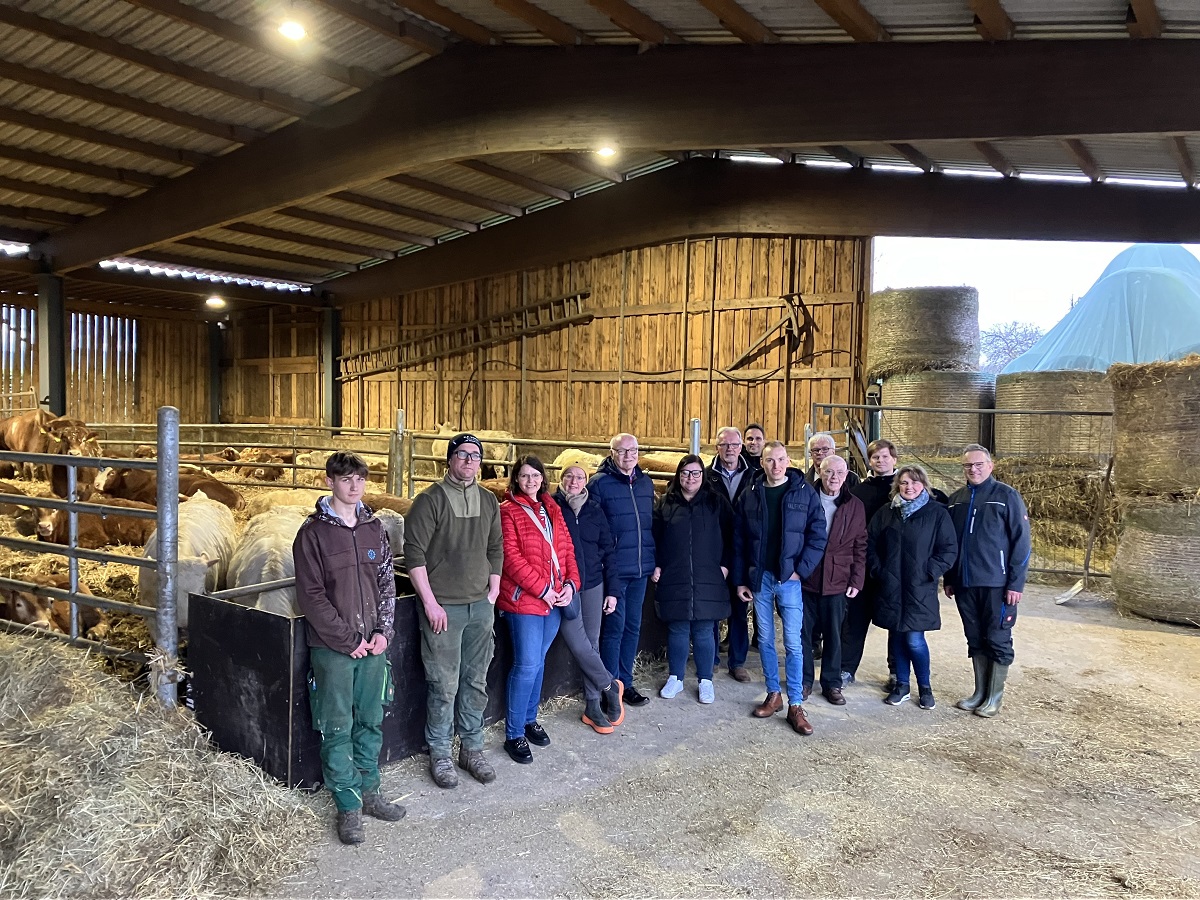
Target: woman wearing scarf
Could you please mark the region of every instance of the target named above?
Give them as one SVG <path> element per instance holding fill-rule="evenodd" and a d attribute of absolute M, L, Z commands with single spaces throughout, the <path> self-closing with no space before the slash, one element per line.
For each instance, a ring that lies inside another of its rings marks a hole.
<path fill-rule="evenodd" d="M 531 763 L 533 758 L 529 743 L 547 747 L 551 740 L 537 720 L 547 650 L 559 630 L 562 610 L 570 605 L 580 582 L 572 542 L 558 506 L 546 491 L 545 469 L 537 456 L 522 456 L 514 465 L 506 498 L 499 506 L 504 552 L 498 608 L 508 623 L 513 647 L 513 663 L 507 683 L 506 730 L 505 750 L 516 763 Z"/>
<path fill-rule="evenodd" d="M 927 473 L 919 465 L 905 465 L 896 472 L 889 504 L 878 511 L 871 520 L 868 531 L 867 562 L 869 575 L 877 581 L 878 591 L 873 622 L 889 631 L 889 648 L 896 664 L 896 683 L 885 700 L 889 705 L 898 705 L 910 698 L 910 670 L 916 676 L 920 708 L 933 709 L 935 704 L 930 677 L 930 655 L 924 632 L 941 629 L 938 579 L 953 566 L 957 555 L 957 540 L 949 514 L 944 506 L 931 498 Z"/>
<path fill-rule="evenodd" d="M 571 537 L 582 586 L 579 593 L 580 614 L 574 618 L 563 617 L 560 633 L 583 673 L 585 706 L 582 721 L 601 734 L 611 733 L 624 719 L 622 700 L 623 685 L 605 667 L 599 653 L 598 643 L 602 619 L 616 608 L 617 596 L 621 593 L 612 559 L 615 549 L 607 518 L 599 502 L 588 494 L 586 473 L 580 466 L 569 466 L 563 471 L 560 487 L 554 496 Z"/>

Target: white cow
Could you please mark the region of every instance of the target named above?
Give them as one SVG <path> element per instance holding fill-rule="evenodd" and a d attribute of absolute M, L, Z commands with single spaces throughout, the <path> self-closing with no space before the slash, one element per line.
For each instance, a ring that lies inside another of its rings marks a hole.
<path fill-rule="evenodd" d="M 180 627 L 188 628 L 188 598 L 190 593 L 209 593 L 225 589 L 228 569 L 237 542 L 238 530 L 232 513 L 228 507 L 207 497 L 203 491 L 199 491 L 179 506 L 178 535 L 178 562 L 176 580 L 176 598 L 177 620 Z M 157 569 L 142 568 L 140 572 L 138 598 L 140 605 L 157 607 L 159 579 Z M 156 530 L 147 540 L 144 558 L 156 559 L 157 535 Z"/>
<path fill-rule="evenodd" d="M 283 489 L 264 493 L 249 500 L 247 506 L 247 512 L 250 518 L 254 518 L 263 513 L 274 508 L 284 506 L 305 506 L 308 512 L 312 512 L 319 497 L 330 495 L 328 491 L 324 491 L 305 489 Z"/>

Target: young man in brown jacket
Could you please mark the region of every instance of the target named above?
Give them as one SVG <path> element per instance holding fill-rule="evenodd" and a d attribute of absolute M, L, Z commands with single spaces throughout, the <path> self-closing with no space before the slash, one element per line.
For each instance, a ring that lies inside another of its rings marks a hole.
<path fill-rule="evenodd" d="M 814 682 L 813 633 L 818 630 L 825 636 L 821 664 L 821 683 L 823 696 L 831 704 L 844 705 L 841 672 L 841 631 L 847 599 L 856 597 L 865 584 L 867 525 L 864 503 L 852 494 L 847 479 L 847 463 L 839 457 L 827 454 L 819 466 L 818 494 L 827 523 L 827 543 L 822 561 L 804 582 L 803 591 L 805 615 L 803 633 L 804 655 L 804 698 L 810 694 Z"/>
<path fill-rule="evenodd" d="M 395 586 L 393 561 L 387 532 L 362 499 L 369 467 L 355 453 L 336 452 L 326 462 L 326 482 L 333 495 L 318 499 L 315 511 L 301 524 L 293 545 L 298 605 L 305 616 L 310 656 L 310 703 L 314 728 L 320 732 L 323 780 L 337 807 L 337 829 L 341 842 L 354 845 L 364 840 L 362 813 L 391 822 L 405 815 L 405 808 L 386 801 L 380 793 L 379 761 L 385 703 L 392 695 L 391 673 L 385 652 L 394 634 Z"/>

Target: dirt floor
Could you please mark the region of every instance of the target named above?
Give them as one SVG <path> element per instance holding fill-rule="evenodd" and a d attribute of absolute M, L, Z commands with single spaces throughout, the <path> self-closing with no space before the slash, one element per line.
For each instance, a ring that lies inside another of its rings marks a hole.
<path fill-rule="evenodd" d="M 1002 715 L 989 721 L 953 708 L 954 700 L 969 691 L 970 671 L 957 615 L 949 601 L 943 603 L 944 630 L 930 635 L 938 706 L 932 711 L 883 705 L 884 635 L 873 629 L 859 683 L 847 689 L 848 705 L 836 709 L 816 695 L 805 705 L 817 734 L 804 739 L 791 732 L 781 715 L 763 722 L 748 715 L 764 688 L 718 675 L 716 704 L 699 706 L 691 674 L 684 695 L 628 711 L 626 722 L 611 736 L 597 736 L 579 722 L 576 701 L 556 701 L 543 720 L 554 742 L 525 767 L 512 763 L 498 746 L 503 735 L 493 727 L 487 744 L 499 778 L 487 787 L 465 778 L 456 791 L 438 790 L 429 779 L 424 756 L 384 769 L 384 791 L 407 806 L 408 817 L 397 825 L 368 820 L 368 842 L 358 849 L 340 846 L 331 825 L 309 864 L 274 894 L 281 897 L 831 896 L 1179 896 L 1200 897 L 1200 631 L 1121 617 L 1101 598 L 1083 593 L 1065 607 L 1053 604 L 1061 588 L 1031 587 L 1022 603 L 1017 635 L 1017 658 Z M 661 665 L 641 673 L 642 689 L 661 686 Z M 320 793 L 313 801 L 332 824 L 329 797 Z"/>

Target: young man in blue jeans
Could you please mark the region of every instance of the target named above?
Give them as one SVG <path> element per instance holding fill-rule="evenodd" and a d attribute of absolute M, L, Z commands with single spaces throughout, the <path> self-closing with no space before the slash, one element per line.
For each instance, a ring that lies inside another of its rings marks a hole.
<path fill-rule="evenodd" d="M 815 490 L 798 470 L 790 469 L 787 450 L 780 441 L 766 443 L 762 457 L 763 478 L 755 480 L 739 499 L 735 517 L 733 574 L 740 599 L 754 604 L 759 633 L 759 648 L 767 690 L 766 699 L 753 710 L 754 717 L 770 718 L 783 707 L 773 614 L 777 608 L 782 621 L 789 706 L 786 720 L 798 734 L 811 735 L 813 730 L 803 710 L 803 612 L 802 583 L 820 563 L 827 541 L 825 516 Z"/>
<path fill-rule="evenodd" d="M 337 811 L 337 829 L 341 842 L 355 845 L 364 841 L 362 814 L 394 822 L 406 815 L 403 807 L 386 801 L 380 793 L 379 757 L 382 746 L 383 708 L 392 691 L 390 669 L 385 652 L 394 634 L 395 588 L 393 561 L 387 532 L 362 499 L 368 472 L 366 463 L 354 453 L 336 452 L 326 462 L 326 482 L 333 494 L 318 499 L 314 512 L 301 524 L 293 545 L 298 605 L 305 616 L 310 656 L 310 703 L 314 728 L 320 731 L 323 781 L 333 797 Z"/>

